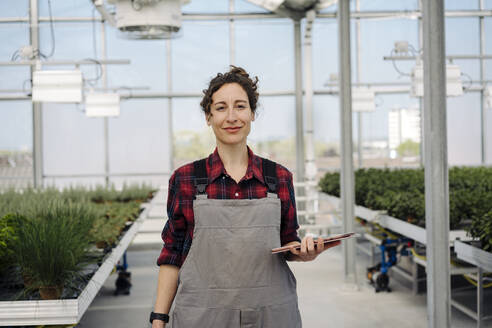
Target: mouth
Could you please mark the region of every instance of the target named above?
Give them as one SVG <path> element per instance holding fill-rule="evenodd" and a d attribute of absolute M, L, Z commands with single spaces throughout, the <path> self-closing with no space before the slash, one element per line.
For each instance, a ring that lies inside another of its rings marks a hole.
<path fill-rule="evenodd" d="M 223 129 L 230 133 L 234 133 L 240 130 L 242 128 L 240 127 L 228 127 L 230 128 L 225 128 Z"/>

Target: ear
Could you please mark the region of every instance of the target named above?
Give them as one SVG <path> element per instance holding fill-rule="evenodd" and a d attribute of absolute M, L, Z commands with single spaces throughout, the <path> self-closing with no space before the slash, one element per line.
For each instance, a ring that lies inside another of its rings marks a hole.
<path fill-rule="evenodd" d="M 256 115 L 255 111 L 254 113 L 253 111 L 251 115 L 252 115 L 252 117 L 251 121 L 255 121 Z"/>
<path fill-rule="evenodd" d="M 205 118 L 208 126 L 210 126 L 210 122 L 211 114 L 209 113 L 207 114 L 205 114 Z"/>

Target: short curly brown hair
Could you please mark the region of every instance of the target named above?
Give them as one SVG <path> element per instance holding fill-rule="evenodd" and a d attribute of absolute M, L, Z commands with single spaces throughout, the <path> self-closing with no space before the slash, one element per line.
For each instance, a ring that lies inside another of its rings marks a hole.
<path fill-rule="evenodd" d="M 247 95 L 252 113 L 255 114 L 257 106 L 259 94 L 257 90 L 258 86 L 258 77 L 250 78 L 249 74 L 242 68 L 230 64 L 230 70 L 225 73 L 218 73 L 210 82 L 208 88 L 203 90 L 204 95 L 200 104 L 203 111 L 206 115 L 210 114 L 210 107 L 212 103 L 212 97 L 214 93 L 224 85 L 230 83 L 238 83 L 243 88 Z"/>

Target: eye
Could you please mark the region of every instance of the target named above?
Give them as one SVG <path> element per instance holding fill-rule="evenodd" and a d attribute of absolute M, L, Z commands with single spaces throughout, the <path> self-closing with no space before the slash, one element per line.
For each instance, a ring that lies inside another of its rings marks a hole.
<path fill-rule="evenodd" d="M 245 109 L 247 107 L 244 105 L 238 105 L 237 108 L 241 109 Z"/>
<path fill-rule="evenodd" d="M 217 112 L 218 111 L 221 111 L 225 109 L 225 107 L 221 106 L 220 107 L 216 107 Z"/>

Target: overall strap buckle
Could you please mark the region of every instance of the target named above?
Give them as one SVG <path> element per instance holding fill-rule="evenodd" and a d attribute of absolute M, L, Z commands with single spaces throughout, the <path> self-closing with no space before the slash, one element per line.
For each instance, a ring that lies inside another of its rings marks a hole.
<path fill-rule="evenodd" d="M 265 158 L 262 158 L 263 177 L 268 188 L 268 192 L 271 193 L 277 194 L 278 181 L 276 169 L 276 163 Z"/>
<path fill-rule="evenodd" d="M 206 188 L 209 182 L 206 170 L 206 159 L 202 159 L 194 162 L 194 184 L 196 188 L 196 194 L 199 195 L 206 195 Z"/>

